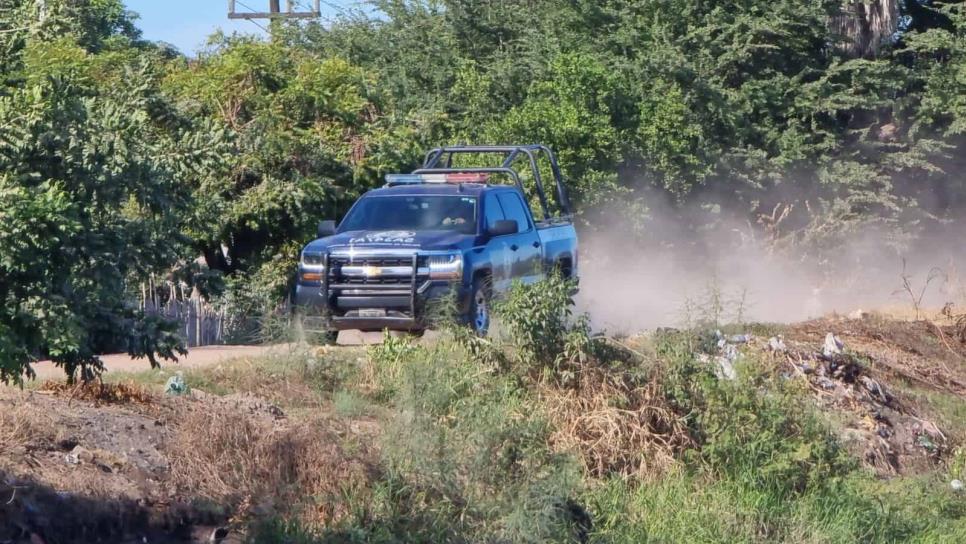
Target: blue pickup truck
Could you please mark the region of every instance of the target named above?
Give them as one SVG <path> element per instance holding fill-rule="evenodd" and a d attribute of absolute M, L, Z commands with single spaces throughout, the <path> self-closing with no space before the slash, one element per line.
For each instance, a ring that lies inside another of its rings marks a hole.
<path fill-rule="evenodd" d="M 427 309 L 432 302 L 455 292 L 460 315 L 477 335 L 486 335 L 490 322 L 489 300 L 509 288 L 512 281 L 534 282 L 554 267 L 567 277 L 577 277 L 577 239 L 561 174 L 554 153 L 543 145 L 518 146 L 455 146 L 434 149 L 427 154 L 423 167 L 410 174 L 388 174 L 384 187 L 367 192 L 354 204 L 337 227 L 334 221 L 321 221 L 317 238 L 303 248 L 292 302 L 299 313 L 320 317 L 323 340 L 333 342 L 339 330 L 354 329 L 366 331 L 399 330 L 420 334 L 428 325 Z M 540 174 L 540 165 L 548 165 L 555 187 L 555 209 L 552 213 Z M 532 188 L 530 195 L 542 209 L 539 219 L 532 213 L 523 179 Z M 497 166 L 453 166 L 481 159 Z M 514 166 L 521 163 L 527 168 L 523 177 Z"/>

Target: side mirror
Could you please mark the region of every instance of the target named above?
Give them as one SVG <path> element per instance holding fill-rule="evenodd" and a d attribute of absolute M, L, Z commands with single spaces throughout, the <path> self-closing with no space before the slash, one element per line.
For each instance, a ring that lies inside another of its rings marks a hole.
<path fill-rule="evenodd" d="M 488 233 L 492 236 L 500 236 L 504 235 L 515 234 L 519 232 L 519 226 L 517 220 L 498 220 L 488 229 Z"/>
<path fill-rule="evenodd" d="M 322 220 L 318 225 L 317 234 L 319 238 L 322 238 L 334 235 L 336 232 L 336 225 L 334 220 Z"/>

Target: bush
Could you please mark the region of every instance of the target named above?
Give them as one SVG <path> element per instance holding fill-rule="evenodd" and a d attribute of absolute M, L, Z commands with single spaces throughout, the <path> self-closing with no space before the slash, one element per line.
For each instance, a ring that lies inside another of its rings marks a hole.
<path fill-rule="evenodd" d="M 494 311 L 505 330 L 511 353 L 510 361 L 519 373 L 531 375 L 535 373 L 560 383 L 573 382 L 578 366 L 588 361 L 594 352 L 588 315 L 573 316 L 575 282 L 554 274 L 541 281 L 530 284 L 515 282 L 506 297 L 495 305 Z"/>
<path fill-rule="evenodd" d="M 697 360 L 692 350 L 701 332 L 666 332 L 656 336 L 656 351 L 666 366 L 661 378 L 666 399 L 686 421 L 695 442 L 679 456 L 680 466 L 658 479 L 639 486 L 632 480 L 606 478 L 583 498 L 595 516 L 596 536 L 607 542 L 650 542 L 701 541 L 712 542 L 797 541 L 834 542 L 959 541 L 966 532 L 966 510 L 944 483 L 930 479 L 900 478 L 882 483 L 859 469 L 858 464 L 839 445 L 798 381 L 780 375 L 771 361 L 750 359 L 738 363 L 736 380 L 718 380 L 705 363 Z"/>
<path fill-rule="evenodd" d="M 462 345 L 444 339 L 432 347 L 415 346 L 407 339 L 388 338 L 383 345 L 370 349 L 371 390 L 390 404 L 395 412 L 382 445 L 389 478 L 385 484 L 394 494 L 384 502 L 373 502 L 369 516 L 374 519 L 394 519 L 395 535 L 405 540 L 426 538 L 426 534 L 416 535 L 403 519 L 420 519 L 434 531 L 434 539 L 451 540 L 532 542 L 559 541 L 568 537 L 573 519 L 571 498 L 576 494 L 580 477 L 573 457 L 552 452 L 547 445 L 551 430 L 528 391 L 511 376 L 480 367 Z"/>

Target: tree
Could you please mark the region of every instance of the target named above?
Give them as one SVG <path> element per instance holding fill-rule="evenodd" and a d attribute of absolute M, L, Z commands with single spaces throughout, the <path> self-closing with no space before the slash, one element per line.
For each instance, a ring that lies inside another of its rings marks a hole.
<path fill-rule="evenodd" d="M 128 285 L 151 272 L 169 269 L 179 257 L 181 222 L 191 194 L 190 188 L 219 167 L 221 132 L 181 116 L 161 94 L 156 54 L 150 49 L 132 50 L 129 40 L 109 44 L 116 25 L 92 28 L 85 20 L 101 21 L 97 9 L 116 13 L 120 3 L 99 1 L 88 4 L 49 2 L 52 12 L 40 25 L 26 26 L 7 48 L 3 66 L 19 66 L 20 77 L 9 77 L 0 105 L 0 247 L 0 382 L 18 381 L 31 374 L 30 360 L 48 356 L 65 369 L 69 379 L 92 379 L 103 368 L 97 353 L 122 348 L 135 357 L 147 357 L 153 366 L 161 358 L 173 359 L 182 348 L 174 324 L 138 309 Z M 56 9 L 67 6 L 81 11 L 80 23 L 73 12 L 61 19 Z M 49 39 L 51 29 L 68 29 L 59 39 Z"/>

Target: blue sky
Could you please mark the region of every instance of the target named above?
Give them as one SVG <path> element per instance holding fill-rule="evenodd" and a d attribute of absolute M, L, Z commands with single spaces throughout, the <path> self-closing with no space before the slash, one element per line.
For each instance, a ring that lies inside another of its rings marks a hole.
<path fill-rule="evenodd" d="M 229 34 L 235 32 L 265 36 L 265 32 L 251 22 L 243 20 L 229 20 L 227 16 L 228 0 L 124 0 L 126 8 L 141 15 L 136 24 L 142 30 L 144 39 L 155 41 L 163 41 L 172 44 L 184 53 L 192 56 L 205 43 L 207 36 L 219 29 Z M 236 0 L 238 11 L 244 10 L 243 4 L 251 7 L 253 11 L 268 11 L 269 0 Z M 357 2 L 322 2 L 323 16 L 330 15 L 336 10 L 331 5 L 351 5 Z M 259 20 L 259 24 L 266 26 L 267 21 Z M 285 1 L 282 4 L 284 10 Z"/>

